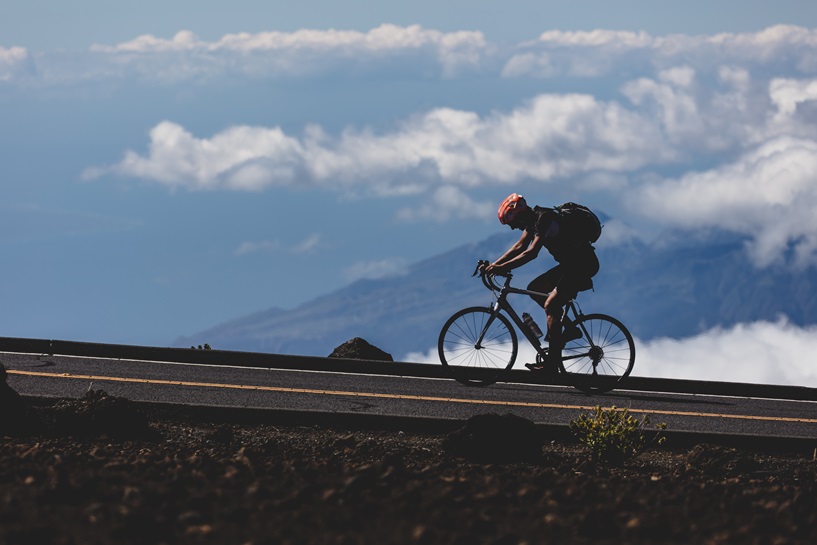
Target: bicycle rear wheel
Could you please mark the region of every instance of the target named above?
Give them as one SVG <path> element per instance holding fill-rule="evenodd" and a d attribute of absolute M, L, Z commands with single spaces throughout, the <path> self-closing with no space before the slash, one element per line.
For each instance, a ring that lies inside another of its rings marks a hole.
<path fill-rule="evenodd" d="M 484 386 L 495 383 L 499 374 L 494 371 L 511 368 L 515 361 L 518 348 L 518 342 L 516 334 L 508 319 L 502 314 L 494 314 L 493 309 L 482 307 L 469 307 L 456 313 L 443 325 L 438 341 L 438 351 L 442 365 L 450 369 L 454 378 L 465 385 Z"/>
<path fill-rule="evenodd" d="M 570 376 L 575 387 L 587 393 L 604 393 L 618 387 L 633 369 L 635 358 L 635 346 L 631 334 L 619 320 L 603 314 L 589 314 L 582 317 L 574 323 L 583 333 L 581 338 L 567 342 L 563 350 L 560 371 Z"/>

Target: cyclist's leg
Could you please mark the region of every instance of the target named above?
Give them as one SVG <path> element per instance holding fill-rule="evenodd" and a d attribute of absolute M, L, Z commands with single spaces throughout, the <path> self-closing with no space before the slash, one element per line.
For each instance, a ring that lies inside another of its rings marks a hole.
<path fill-rule="evenodd" d="M 527 290 L 546 294 L 550 293 L 556 286 L 562 277 L 563 273 L 561 265 L 557 265 L 544 273 L 533 279 L 528 285 Z M 544 309 L 548 295 L 543 296 L 530 296 L 540 307 Z"/>
<path fill-rule="evenodd" d="M 562 324 L 562 319 L 564 312 L 564 307 L 576 294 L 562 282 L 554 291 L 552 291 L 545 304 L 545 310 L 547 315 L 548 335 L 548 365 L 558 365 L 561 361 L 563 345 Z"/>
<path fill-rule="evenodd" d="M 564 265 L 559 264 L 530 282 L 527 290 L 548 294 L 547 296 L 530 296 L 545 311 L 547 318 L 547 325 L 548 357 L 544 367 L 556 369 L 561 358 L 560 338 L 561 328 L 560 323 L 564 305 L 570 299 L 564 299 L 556 288 L 562 282 L 566 272 Z M 554 324 L 559 326 L 554 329 Z"/>
<path fill-rule="evenodd" d="M 564 264 L 559 264 L 554 267 L 543 274 L 537 277 L 529 283 L 528 290 L 549 294 L 546 296 L 531 296 L 545 311 L 548 318 L 548 329 L 550 333 L 553 323 L 558 323 L 561 318 L 563 307 L 570 299 L 562 296 L 561 292 L 569 292 L 572 288 L 566 282 L 569 270 Z"/>
<path fill-rule="evenodd" d="M 594 285 L 592 280 L 599 270 L 599 263 L 594 251 L 591 247 L 591 251 L 585 255 L 583 259 L 578 262 L 575 268 L 569 271 L 573 273 L 571 278 L 566 279 L 565 291 L 571 291 L 571 299 L 575 298 L 580 292 L 593 289 Z M 563 342 L 567 342 L 574 339 L 579 338 L 582 334 L 570 321 L 563 318 L 562 323 L 564 327 L 564 333 Z"/>
<path fill-rule="evenodd" d="M 533 279 L 528 285 L 526 289 L 547 295 L 537 296 L 531 295 L 530 297 L 536 302 L 538 306 L 547 312 L 547 302 L 549 295 L 553 290 L 563 275 L 562 265 L 558 265 Z M 525 365 L 531 369 L 538 369 L 536 370 L 546 369 L 541 364 L 530 363 Z M 548 365 L 547 367 L 554 372 L 558 369 L 557 365 L 552 367 Z M 548 315 L 547 323 L 550 325 L 551 321 Z"/>
<path fill-rule="evenodd" d="M 563 273 L 556 285 L 556 289 L 552 292 L 546 302 L 545 309 L 548 315 L 548 329 L 550 337 L 549 346 L 549 359 L 560 361 L 565 340 L 562 329 L 564 309 L 568 302 L 576 297 L 580 291 L 585 291 L 593 287 L 592 277 L 596 275 L 599 269 L 599 263 L 592 246 L 588 246 L 586 251 L 582 251 L 575 255 L 574 259 L 561 264 L 563 268 Z"/>

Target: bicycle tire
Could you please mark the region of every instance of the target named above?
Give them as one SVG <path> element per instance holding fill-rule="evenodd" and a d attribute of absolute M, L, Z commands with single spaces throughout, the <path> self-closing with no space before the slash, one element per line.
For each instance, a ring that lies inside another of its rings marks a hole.
<path fill-rule="evenodd" d="M 575 324 L 584 332 L 581 338 L 567 342 L 563 350 L 560 371 L 571 377 L 573 386 L 586 393 L 606 393 L 618 387 L 630 374 L 634 366 L 635 358 L 635 344 L 632 336 L 625 326 L 617 319 L 603 314 L 588 314 L 581 317 Z"/>
<path fill-rule="evenodd" d="M 459 311 L 449 318 L 442 328 L 438 340 L 438 352 L 442 365 L 450 369 L 453 377 L 460 383 L 473 386 L 487 386 L 496 382 L 498 374 L 491 372 L 511 368 L 515 362 L 518 350 L 518 341 L 516 333 L 507 317 L 501 314 L 494 315 L 494 311 L 486 307 L 469 307 Z M 480 347 L 475 346 L 479 337 L 493 315 L 494 318 L 484 336 Z"/>

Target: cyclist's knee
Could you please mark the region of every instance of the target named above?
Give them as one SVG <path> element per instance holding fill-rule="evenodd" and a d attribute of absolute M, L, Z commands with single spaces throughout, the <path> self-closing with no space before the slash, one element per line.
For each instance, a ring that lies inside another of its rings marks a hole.
<path fill-rule="evenodd" d="M 544 306 L 545 311 L 548 316 L 551 316 L 557 319 L 560 319 L 564 311 L 563 305 L 559 303 L 557 298 L 553 298 L 548 300 L 548 301 Z"/>
<path fill-rule="evenodd" d="M 544 307 L 547 314 L 561 319 L 565 304 L 568 302 L 557 292 L 552 292 L 545 302 Z"/>

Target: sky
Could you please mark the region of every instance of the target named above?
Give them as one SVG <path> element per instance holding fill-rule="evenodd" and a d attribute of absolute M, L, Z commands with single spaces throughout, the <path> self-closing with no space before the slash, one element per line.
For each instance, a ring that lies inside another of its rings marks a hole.
<path fill-rule="evenodd" d="M 814 267 L 817 259 L 817 6 L 811 0 L 658 2 L 642 0 L 553 2 L 540 0 L 376 2 L 372 0 L 279 2 L 254 0 L 116 3 L 105 0 L 33 1 L 0 3 L 0 303 L 0 335 L 162 346 L 227 320 L 272 307 L 291 308 L 361 278 L 398 274 L 408 264 L 497 233 L 496 206 L 511 191 L 545 205 L 576 199 L 614 218 L 604 233 L 610 245 L 635 237 L 647 240 L 664 230 L 725 231 L 742 235 L 754 266 Z M 792 326 L 773 320 L 734 331 L 712 331 L 709 338 L 753 332 L 752 326 L 790 333 Z"/>

